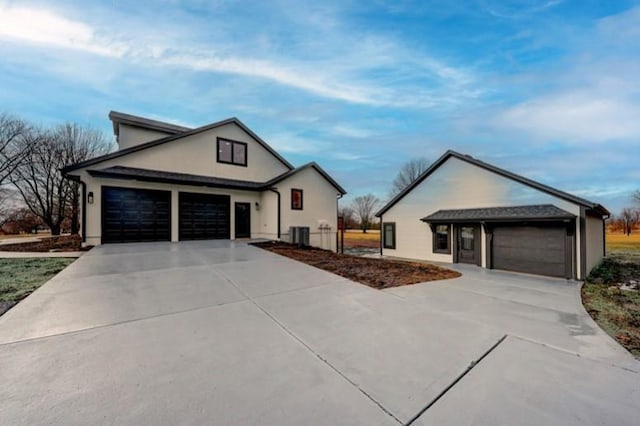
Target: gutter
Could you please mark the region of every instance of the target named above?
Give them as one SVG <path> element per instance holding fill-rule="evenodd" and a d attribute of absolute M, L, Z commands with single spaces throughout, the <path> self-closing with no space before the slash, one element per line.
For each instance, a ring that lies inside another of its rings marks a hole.
<path fill-rule="evenodd" d="M 269 188 L 268 187 L 269 191 L 274 192 L 277 196 L 277 238 L 280 239 L 281 237 L 281 195 L 277 188 Z"/>

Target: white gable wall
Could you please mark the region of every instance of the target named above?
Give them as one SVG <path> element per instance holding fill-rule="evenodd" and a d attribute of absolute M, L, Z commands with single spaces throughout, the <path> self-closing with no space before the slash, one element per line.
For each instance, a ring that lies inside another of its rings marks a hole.
<path fill-rule="evenodd" d="M 289 241 L 289 226 L 310 226 L 310 245 L 335 251 L 336 247 L 337 223 L 337 200 L 338 190 L 332 185 L 317 171 L 313 167 L 309 167 L 280 182 L 276 186 L 281 195 L 281 225 L 282 237 L 283 241 Z M 293 188 L 303 190 L 303 210 L 291 210 L 291 192 Z M 328 224 L 330 228 L 320 229 L 321 222 Z"/>
<path fill-rule="evenodd" d="M 586 243 L 586 274 L 588 274 L 594 267 L 598 265 L 604 256 L 604 230 L 603 232 L 604 221 L 598 218 L 587 216 L 585 225 Z"/>
<path fill-rule="evenodd" d="M 382 218 L 383 222 L 396 222 L 396 249 L 383 249 L 383 255 L 453 263 L 453 254 L 432 254 L 432 233 L 429 225 L 419 220 L 441 209 L 456 209 L 544 204 L 552 204 L 577 216 L 580 216 L 580 207 L 574 204 L 525 185 L 454 157 L 450 157 L 428 177 L 407 194 L 384 214 Z M 486 267 L 484 252 L 486 237 L 482 230 L 482 264 Z M 577 247 L 580 247 L 580 229 L 576 233 Z M 580 272 L 580 258 L 576 268 Z"/>
<path fill-rule="evenodd" d="M 103 162 L 89 167 L 89 169 L 101 169 L 113 166 L 122 166 L 199 175 L 250 181 L 264 182 L 290 170 L 270 152 L 233 122 L 223 126 L 131 153 L 124 156 Z M 247 143 L 247 167 L 227 164 L 217 162 L 217 137 L 243 142 Z"/>
<path fill-rule="evenodd" d="M 128 148 L 172 135 L 173 133 L 159 131 L 141 128 L 124 124 L 119 124 L 118 146 L 120 150 Z"/>

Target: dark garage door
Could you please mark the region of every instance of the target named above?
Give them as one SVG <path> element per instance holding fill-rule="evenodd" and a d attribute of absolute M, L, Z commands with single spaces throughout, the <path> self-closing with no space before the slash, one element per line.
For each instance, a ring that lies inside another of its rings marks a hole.
<path fill-rule="evenodd" d="M 171 241 L 171 192 L 163 191 L 108 187 L 102 187 L 102 243 L 111 243 L 161 241 Z"/>
<path fill-rule="evenodd" d="M 566 228 L 562 226 L 501 226 L 494 228 L 492 250 L 493 268 L 520 272 L 559 277 L 571 277 L 570 271 L 571 267 L 566 264 L 571 261 L 567 257 Z"/>
<path fill-rule="evenodd" d="M 230 196 L 208 194 L 186 193 L 181 192 L 179 195 L 179 240 L 186 240 L 217 239 L 230 239 Z"/>

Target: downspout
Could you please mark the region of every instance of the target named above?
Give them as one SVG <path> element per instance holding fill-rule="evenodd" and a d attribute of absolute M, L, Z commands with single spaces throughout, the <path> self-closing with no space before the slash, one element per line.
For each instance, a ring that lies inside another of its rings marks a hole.
<path fill-rule="evenodd" d="M 608 214 L 603 217 L 602 226 L 603 249 L 603 257 L 607 256 L 606 255 L 606 225 L 605 221 L 609 219 L 611 215 L 609 214 Z"/>
<path fill-rule="evenodd" d="M 336 213 L 336 224 L 338 224 L 339 218 L 339 207 L 338 202 L 342 197 L 343 199 L 343 194 L 337 194 Z M 340 251 L 339 241 L 340 229 L 336 229 L 336 253 L 339 253 Z M 344 226 L 344 217 L 343 219 L 343 228 Z"/>
<path fill-rule="evenodd" d="M 384 236 L 383 221 L 383 217 L 382 214 L 379 218 L 380 230 L 379 242 L 380 252 L 380 256 L 383 256 L 383 240 Z"/>
<path fill-rule="evenodd" d="M 280 239 L 281 237 L 281 195 L 277 188 L 269 188 L 268 187 L 269 191 L 276 193 L 277 197 L 277 238 Z"/>

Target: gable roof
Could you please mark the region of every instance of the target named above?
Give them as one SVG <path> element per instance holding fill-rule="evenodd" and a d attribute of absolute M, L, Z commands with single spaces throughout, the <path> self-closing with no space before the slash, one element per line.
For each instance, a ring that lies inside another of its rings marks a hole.
<path fill-rule="evenodd" d="M 341 193 L 342 195 L 346 195 L 346 191 L 327 173 L 315 162 L 310 162 L 276 177 L 266 183 L 265 185 L 270 187 L 297 173 L 309 168 L 313 168 Z"/>
<path fill-rule="evenodd" d="M 192 130 L 192 128 L 177 125 L 147 118 L 124 113 L 113 110 L 109 112 L 109 119 L 112 120 L 114 133 L 118 138 L 119 134 L 119 124 L 123 124 L 172 134 L 183 133 Z"/>
<path fill-rule="evenodd" d="M 413 182 L 393 198 L 383 207 L 376 213 L 376 217 L 380 217 L 412 190 L 428 177 L 443 164 L 452 157 L 492 172 L 512 180 L 554 196 L 592 210 L 601 215 L 609 215 L 610 213 L 606 208 L 601 205 L 559 190 L 508 171 L 497 167 L 476 159 L 468 155 L 465 155 L 452 150 L 448 150 Z"/>
<path fill-rule="evenodd" d="M 87 171 L 91 176 L 114 179 L 133 179 L 141 181 L 196 186 L 261 191 L 271 188 L 276 184 L 291 176 L 308 168 L 314 168 L 331 184 L 343 195 L 347 192 L 336 182 L 318 165 L 314 162 L 312 162 L 290 171 L 284 173 L 275 178 L 265 182 L 261 182 L 247 181 L 181 173 L 146 169 L 121 166 L 114 166 L 103 169 L 91 169 Z"/>
<path fill-rule="evenodd" d="M 524 220 L 543 221 L 575 218 L 576 216 L 551 204 L 538 205 L 516 206 L 465 209 L 439 210 L 432 214 L 421 219 L 421 221 L 431 223 L 449 223 L 473 221 L 486 221 L 490 222 L 501 221 L 520 221 Z"/>
<path fill-rule="evenodd" d="M 229 124 L 235 124 L 248 134 L 275 157 L 290 170 L 295 169 L 292 165 L 280 155 L 263 140 L 245 125 L 236 117 L 223 120 L 197 128 L 134 146 L 74 164 L 68 165 L 62 169 L 65 174 L 74 170 L 94 165 L 109 160 L 125 156 L 129 154 L 147 149 L 206 131 L 214 129 Z"/>

